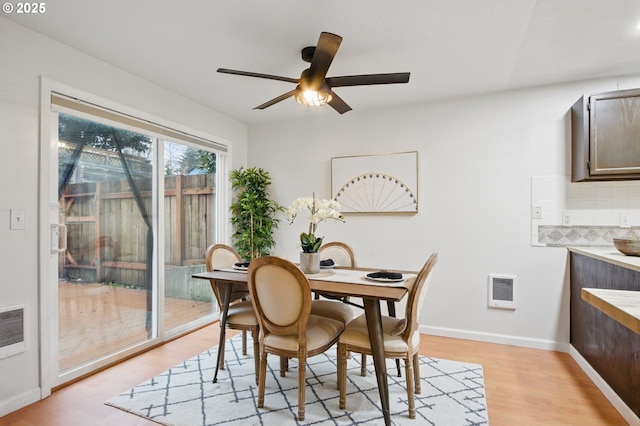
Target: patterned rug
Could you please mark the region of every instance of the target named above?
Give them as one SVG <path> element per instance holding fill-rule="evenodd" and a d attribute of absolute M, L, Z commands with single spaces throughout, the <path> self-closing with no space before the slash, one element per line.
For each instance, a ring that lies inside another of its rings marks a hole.
<path fill-rule="evenodd" d="M 346 411 L 338 408 L 339 393 L 336 387 L 336 347 L 323 354 L 308 359 L 305 421 L 297 421 L 297 363 L 292 359 L 286 377 L 279 376 L 279 357 L 269 356 L 264 409 L 257 408 L 256 403 L 258 391 L 254 376 L 254 366 L 250 341 L 247 356 L 241 355 L 241 337 L 238 335 L 227 341 L 225 352 L 225 370 L 220 370 L 217 384 L 211 383 L 217 354 L 216 346 L 109 400 L 107 404 L 165 425 L 178 426 L 241 425 L 358 425 L 381 424 L 382 418 L 378 391 L 371 357 L 367 357 L 369 371 L 366 377 L 360 377 L 360 356 L 356 353 L 348 362 Z M 416 396 L 417 418 L 408 419 L 407 398 L 403 367 L 401 379 L 397 377 L 395 362 L 388 360 L 388 373 L 391 418 L 394 425 L 438 425 L 447 426 L 488 424 L 482 366 L 420 356 L 421 394 Z"/>

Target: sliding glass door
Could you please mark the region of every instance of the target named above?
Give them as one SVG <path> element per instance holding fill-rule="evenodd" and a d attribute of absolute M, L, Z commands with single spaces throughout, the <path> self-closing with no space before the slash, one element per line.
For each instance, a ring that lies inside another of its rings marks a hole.
<path fill-rule="evenodd" d="M 179 333 L 208 318 L 218 310 L 209 281 L 190 278 L 195 273 L 205 270 L 204 257 L 206 249 L 216 238 L 216 195 L 215 186 L 217 154 L 181 143 L 165 141 L 163 145 L 164 149 L 164 215 L 164 270 L 164 313 L 162 321 L 166 335 Z"/>
<path fill-rule="evenodd" d="M 152 154 L 156 141 L 148 136 L 66 114 L 60 114 L 58 129 L 58 201 L 60 212 L 60 223 L 66 230 L 66 250 L 59 251 L 58 260 L 58 369 L 61 374 L 129 347 L 157 337 L 154 274 L 154 229 L 156 210 L 154 206 L 154 166 Z"/>
<path fill-rule="evenodd" d="M 204 257 L 207 246 L 217 241 L 220 218 L 216 189 L 216 167 L 221 158 L 215 151 L 175 138 L 169 140 L 156 134 L 88 115 L 60 108 L 52 114 L 52 137 L 57 143 L 51 145 L 51 172 L 57 180 L 57 192 L 50 195 L 50 206 L 57 206 L 58 214 L 51 226 L 53 268 L 51 293 L 56 299 L 56 338 L 51 338 L 52 374 L 51 382 L 54 387 L 122 358 L 136 353 L 151 345 L 215 320 L 218 308 L 208 281 L 191 279 L 192 274 L 205 270 Z"/>

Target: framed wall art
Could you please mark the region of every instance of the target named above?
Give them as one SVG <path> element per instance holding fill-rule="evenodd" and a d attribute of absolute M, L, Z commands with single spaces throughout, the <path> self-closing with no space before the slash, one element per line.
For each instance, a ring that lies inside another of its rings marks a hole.
<path fill-rule="evenodd" d="M 363 155 L 359 156 L 335 157 L 331 158 L 332 195 L 341 205 L 343 213 L 414 213 L 418 212 L 417 187 L 417 151 L 399 153 Z"/>

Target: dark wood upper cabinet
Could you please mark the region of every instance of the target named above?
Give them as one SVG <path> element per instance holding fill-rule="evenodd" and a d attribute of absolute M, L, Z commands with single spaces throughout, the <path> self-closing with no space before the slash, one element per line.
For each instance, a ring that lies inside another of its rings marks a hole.
<path fill-rule="evenodd" d="M 571 110 L 572 134 L 572 181 L 617 180 L 640 180 L 640 89 L 629 90 L 608 92 L 583 96 L 573 106 Z"/>

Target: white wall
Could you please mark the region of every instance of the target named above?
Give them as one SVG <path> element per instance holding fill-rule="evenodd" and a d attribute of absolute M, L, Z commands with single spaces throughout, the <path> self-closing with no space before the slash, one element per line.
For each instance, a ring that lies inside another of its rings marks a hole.
<path fill-rule="evenodd" d="M 2 150 L 0 157 L 0 264 L 0 308 L 21 304 L 28 304 L 29 344 L 27 352 L 0 360 L 0 416 L 39 398 L 38 291 L 38 217 L 40 77 L 43 76 L 72 87 L 215 137 L 232 144 L 233 159 L 232 168 L 246 164 L 247 138 L 247 126 L 177 95 L 33 32 L 0 17 L 0 143 Z M 27 230 L 9 230 L 9 213 L 11 208 L 26 209 Z"/>
<path fill-rule="evenodd" d="M 419 269 L 432 251 L 440 252 L 439 261 L 433 273 L 421 323 L 424 332 L 533 347 L 567 350 L 569 338 L 569 302 L 566 278 L 567 254 L 564 248 L 531 247 L 531 181 L 533 176 L 566 175 L 570 174 L 570 106 L 584 93 L 622 89 L 640 85 L 637 78 L 587 82 L 448 101 L 372 113 L 361 112 L 358 107 L 343 116 L 336 114 L 322 120 L 254 126 L 249 131 L 249 164 L 267 169 L 272 175 L 274 199 L 287 206 L 295 197 L 308 196 L 314 191 L 322 198 L 331 197 L 330 157 L 410 151 L 418 151 L 419 170 L 418 213 L 414 215 L 348 215 L 345 223 L 320 224 L 318 233 L 328 240 L 344 240 L 355 248 L 360 266 Z M 513 311 L 487 309 L 487 277 L 491 272 L 517 275 L 517 309 Z M 277 253 L 293 259 L 297 258 L 298 234 L 306 227 L 302 221 L 289 225 L 284 218 L 277 233 Z"/>
<path fill-rule="evenodd" d="M 440 253 L 422 318 L 423 330 L 433 333 L 537 347 L 565 349 L 569 338 L 565 249 L 531 246 L 531 177 L 536 176 L 563 176 L 569 174 L 570 106 L 584 93 L 639 87 L 640 78 L 596 81 L 435 103 L 367 114 L 356 104 L 350 113 L 306 121 L 247 127 L 218 113 L 0 18 L 0 138 L 4 152 L 0 159 L 0 272 L 0 307 L 28 303 L 30 347 L 27 352 L 0 361 L 0 416 L 25 404 L 39 392 L 38 327 L 38 217 L 39 77 L 44 77 L 215 136 L 233 143 L 233 168 L 247 164 L 263 167 L 272 174 L 274 198 L 286 206 L 295 198 L 316 192 L 320 198 L 330 197 L 330 157 L 418 150 L 419 155 L 419 213 L 414 215 L 348 215 L 346 223 L 322 223 L 318 230 L 328 240 L 345 240 L 356 248 L 360 266 L 418 269 L 433 250 Z M 487 274 L 504 273 L 518 276 L 518 295 L 516 311 L 489 310 L 486 306 Z M 277 234 L 277 253 L 295 260 L 298 252 L 298 234 L 306 227 L 302 222 L 288 225 L 284 217 Z M 9 231 L 9 208 L 24 208 L 27 212 L 27 230 Z"/>

